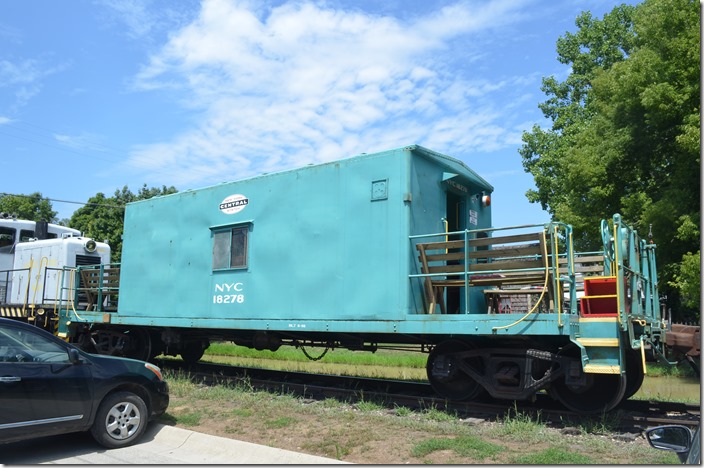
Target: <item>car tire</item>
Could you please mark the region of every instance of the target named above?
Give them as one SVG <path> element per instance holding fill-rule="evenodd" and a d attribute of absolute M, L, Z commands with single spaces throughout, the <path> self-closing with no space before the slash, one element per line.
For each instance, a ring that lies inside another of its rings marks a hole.
<path fill-rule="evenodd" d="M 106 397 L 101 403 L 90 431 L 93 437 L 98 443 L 107 448 L 117 448 L 124 447 L 134 444 L 143 434 L 148 423 L 148 411 L 147 406 L 142 398 L 132 392 L 117 392 Z"/>

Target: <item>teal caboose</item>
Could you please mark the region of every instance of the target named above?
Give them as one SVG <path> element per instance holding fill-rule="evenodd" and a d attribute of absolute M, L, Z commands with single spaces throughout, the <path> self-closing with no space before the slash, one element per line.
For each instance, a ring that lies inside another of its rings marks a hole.
<path fill-rule="evenodd" d="M 258 349 L 276 350 L 282 345 L 334 347 L 373 351 L 385 345 L 429 352 L 428 379 L 437 392 L 451 399 L 469 399 L 486 392 L 497 398 L 526 399 L 545 389 L 570 408 L 585 412 L 610 409 L 639 389 L 645 369 L 644 350 L 662 349 L 654 250 L 617 217 L 602 227 L 604 252 L 574 253 L 571 227 L 560 223 L 502 228 L 491 225 L 491 185 L 460 161 L 416 145 L 207 187 L 133 203 L 126 207 L 121 264 L 77 269 L 75 301 L 61 313 L 60 331 L 73 340 L 96 345 L 94 351 L 148 359 L 164 352 L 197 361 L 212 341 L 225 340 Z M 81 310 L 81 295 L 95 296 L 90 310 Z M 104 282 L 87 286 L 89 270 Z"/>
<path fill-rule="evenodd" d="M 340 331 L 393 331 L 393 322 L 425 311 L 421 289 L 415 288 L 407 275 L 417 271 L 417 262 L 408 246 L 410 235 L 491 227 L 490 207 L 481 201 L 491 194 L 492 186 L 459 161 L 416 146 L 256 177 L 130 204 L 125 213 L 119 315 L 132 318 L 137 323 L 158 320 L 164 325 L 189 327 L 329 330 L 332 320 Z M 358 327 L 355 322 L 376 322 L 373 329 Z"/>

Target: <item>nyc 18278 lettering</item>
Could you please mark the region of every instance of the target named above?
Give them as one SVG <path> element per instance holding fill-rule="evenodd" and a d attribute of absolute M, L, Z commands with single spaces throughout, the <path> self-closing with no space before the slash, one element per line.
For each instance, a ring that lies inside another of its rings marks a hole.
<path fill-rule="evenodd" d="M 244 302 L 245 298 L 243 294 L 217 294 L 213 296 L 213 304 L 231 304 L 238 303 L 240 304 Z"/>

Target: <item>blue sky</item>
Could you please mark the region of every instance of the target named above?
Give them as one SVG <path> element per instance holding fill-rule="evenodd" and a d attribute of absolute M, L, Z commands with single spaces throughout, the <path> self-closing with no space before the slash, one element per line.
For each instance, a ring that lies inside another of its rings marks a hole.
<path fill-rule="evenodd" d="M 542 76 L 566 77 L 570 69 L 556 60 L 555 42 L 565 31 L 575 32 L 575 16 L 588 9 L 598 18 L 622 2 L 590 0 L 364 1 L 329 1 L 9 0 L 0 2 L 0 170 L 3 174 L 0 192 L 25 194 L 38 191 L 52 199 L 83 202 L 100 191 L 109 196 L 126 184 L 134 193 L 142 186 L 174 186 L 181 191 L 276 171 L 415 144 L 461 159 L 496 188 L 491 202 L 495 226 L 542 223 L 550 218 L 538 205 L 528 203 L 524 193 L 533 186 L 532 177 L 524 172 L 518 152 L 522 133 L 534 124 L 547 125 L 537 107 L 546 97 L 540 90 Z M 52 202 L 61 219 L 69 216 L 79 205 Z"/>

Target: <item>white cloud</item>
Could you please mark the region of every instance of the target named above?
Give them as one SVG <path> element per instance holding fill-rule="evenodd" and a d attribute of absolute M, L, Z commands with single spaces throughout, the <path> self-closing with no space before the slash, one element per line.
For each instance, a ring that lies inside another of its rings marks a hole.
<path fill-rule="evenodd" d="M 113 9 L 118 16 L 125 27 L 125 33 L 132 38 L 139 38 L 147 35 L 152 29 L 154 22 L 151 11 L 147 8 L 147 4 L 143 1 L 137 0 L 102 0 L 102 4 L 107 7 Z"/>
<path fill-rule="evenodd" d="M 86 150 L 100 152 L 105 152 L 106 148 L 96 141 L 100 140 L 98 135 L 84 133 L 79 135 L 55 134 L 51 135 L 56 142 L 65 147 L 75 150 Z"/>
<path fill-rule="evenodd" d="M 188 19 L 190 14 L 189 5 L 186 1 L 174 2 L 167 0 L 97 0 L 97 3 L 104 7 L 101 23 L 106 26 L 119 28 L 121 32 L 129 38 L 141 42 L 153 40 L 156 35 L 164 30 L 178 26 Z"/>
<path fill-rule="evenodd" d="M 297 2 L 269 8 L 253 3 L 218 0 L 206 0 L 196 20 L 170 35 L 167 43 L 148 61 L 134 81 L 136 88 L 145 91 L 163 88 L 179 91 L 183 104 L 200 111 L 201 120 L 197 127 L 166 142 L 140 146 L 132 153 L 130 162 L 137 167 L 159 173 L 152 181 L 163 181 L 165 170 L 175 185 L 228 180 L 305 164 L 332 160 L 359 153 L 418 143 L 440 150 L 466 151 L 499 149 L 515 139 L 514 130 L 501 121 L 506 117 L 486 98 L 518 83 L 510 78 L 496 83 L 474 77 L 473 70 L 466 68 L 472 57 L 463 45 L 465 39 L 521 19 L 521 1 L 460 2 L 415 19 L 407 20 L 324 6 L 320 3 Z"/>
<path fill-rule="evenodd" d="M 6 88 L 10 89 L 14 97 L 14 101 L 7 106 L 13 108 L 22 107 L 35 96 L 41 92 L 44 79 L 49 76 L 62 71 L 69 65 L 67 64 L 59 64 L 48 66 L 36 60 L 28 59 L 16 61 L 0 60 L 0 88 Z"/>
<path fill-rule="evenodd" d="M 18 62 L 13 62 L 6 60 L 0 60 L 0 86 L 5 87 L 14 85 L 31 83 L 37 80 L 41 73 L 37 65 L 36 61 L 30 60 L 25 60 Z"/>

